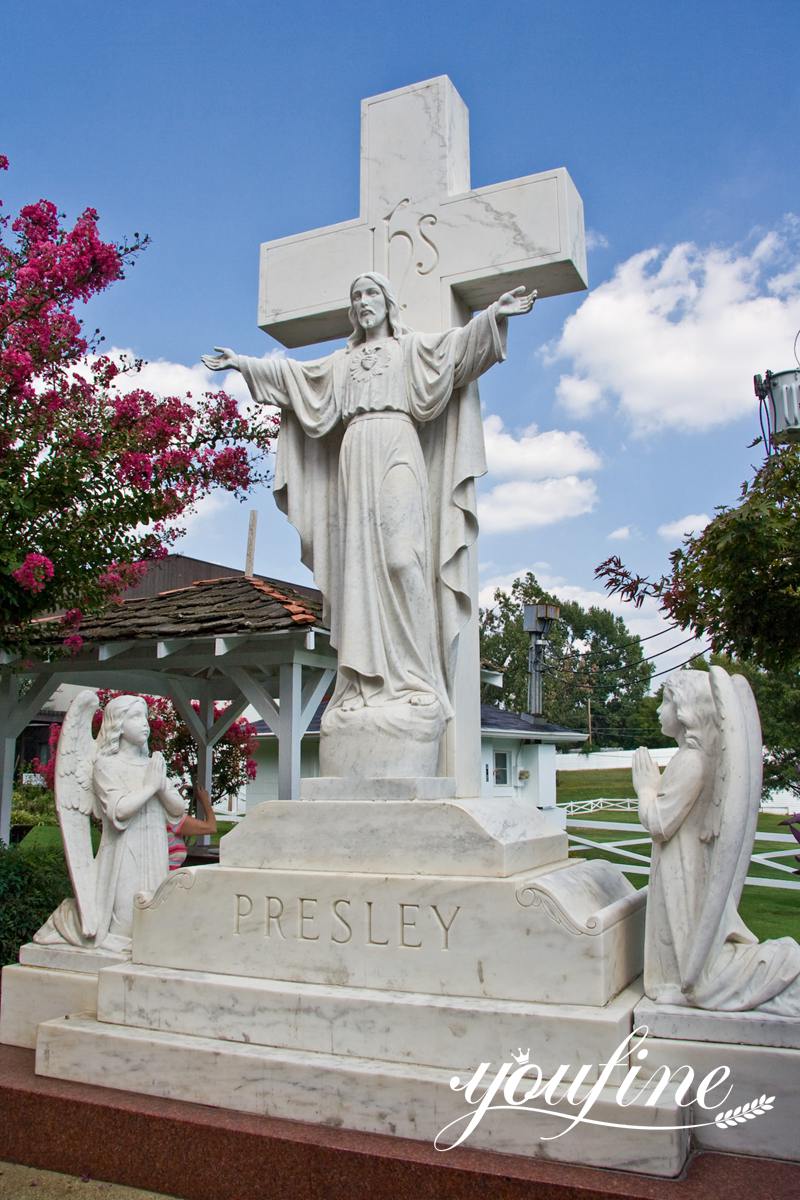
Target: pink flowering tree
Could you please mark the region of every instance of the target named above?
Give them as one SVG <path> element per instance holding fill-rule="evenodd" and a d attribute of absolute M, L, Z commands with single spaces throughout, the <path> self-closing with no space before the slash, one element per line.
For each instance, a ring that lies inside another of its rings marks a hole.
<path fill-rule="evenodd" d="M 265 456 L 278 429 L 267 410 L 242 415 L 235 400 L 221 390 L 197 396 L 157 396 L 143 389 L 120 388 L 121 373 L 137 371 L 141 364 L 119 365 L 99 352 L 99 334 L 88 337 L 74 309 L 119 280 L 148 240 L 137 235 L 128 243 L 116 244 L 101 240 L 95 211 L 87 208 L 69 229 L 52 203 L 42 200 L 24 207 L 14 220 L 0 212 L 0 637 L 2 649 L 23 648 L 31 620 L 45 612 L 64 612 L 64 640 L 68 648 L 79 648 L 82 614 L 103 608 L 139 578 L 150 561 L 163 555 L 182 531 L 180 522 L 210 490 L 220 488 L 242 499 L 253 485 L 266 479 Z M 0 154 L 0 170 L 9 166 Z"/>
<path fill-rule="evenodd" d="M 194 783 L 197 766 L 196 746 L 185 723 L 176 711 L 170 698 L 143 695 L 147 704 L 150 729 L 150 750 L 163 752 L 169 775 L 178 786 L 188 786 Z M 257 741 L 255 728 L 245 717 L 239 717 L 212 749 L 212 802 L 235 796 L 248 782 L 256 778 L 257 765 L 254 756 Z M 48 761 L 44 764 L 37 759 L 31 764 L 33 769 L 41 774 L 50 790 L 54 788 L 55 759 L 62 725 L 55 723 L 50 728 Z M 98 694 L 101 707 L 95 715 L 95 734 L 99 729 L 104 709 L 109 700 L 124 693 L 101 688 Z M 225 705 L 215 705 L 215 720 L 224 710 Z M 199 704 L 193 701 L 193 706 L 199 712 Z"/>

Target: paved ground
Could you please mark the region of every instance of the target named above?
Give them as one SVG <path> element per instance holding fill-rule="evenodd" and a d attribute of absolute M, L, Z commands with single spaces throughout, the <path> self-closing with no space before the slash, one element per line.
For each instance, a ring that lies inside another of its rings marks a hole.
<path fill-rule="evenodd" d="M 0 1200 L 163 1200 L 161 1194 L 105 1182 L 86 1179 L 9 1163 L 0 1162 Z"/>

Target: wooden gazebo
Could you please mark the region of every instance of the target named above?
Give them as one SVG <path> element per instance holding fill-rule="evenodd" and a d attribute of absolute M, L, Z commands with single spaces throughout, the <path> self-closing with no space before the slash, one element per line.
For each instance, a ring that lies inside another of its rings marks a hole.
<path fill-rule="evenodd" d="M 79 631 L 85 642 L 75 655 L 60 650 L 63 633 L 57 617 L 39 622 L 33 648 L 23 659 L 5 656 L 0 667 L 0 840 L 8 841 L 16 738 L 61 684 L 109 687 L 171 697 L 197 744 L 199 782 L 210 782 L 212 746 L 250 704 L 279 739 L 279 795 L 281 799 L 299 798 L 301 739 L 334 677 L 336 663 L 322 619 L 321 605 L 312 589 L 299 590 L 272 579 L 235 575 L 205 580 L 154 595 L 129 598 L 98 617 L 86 620 Z M 223 714 L 214 722 L 214 702 L 229 702 Z M 199 701 L 199 713 L 192 707 L 192 700 Z"/>

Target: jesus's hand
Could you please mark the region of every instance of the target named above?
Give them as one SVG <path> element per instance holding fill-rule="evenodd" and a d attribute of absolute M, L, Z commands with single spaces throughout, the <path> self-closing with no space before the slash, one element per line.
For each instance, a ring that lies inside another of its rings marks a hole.
<path fill-rule="evenodd" d="M 232 349 L 224 347 L 213 347 L 217 353 L 214 355 L 202 355 L 201 360 L 208 370 L 217 371 L 239 369 L 239 357 Z"/>
<path fill-rule="evenodd" d="M 538 294 L 535 289 L 530 293 L 526 293 L 525 287 L 521 285 L 501 296 L 496 303 L 496 316 L 505 317 L 529 313 L 532 309 Z"/>

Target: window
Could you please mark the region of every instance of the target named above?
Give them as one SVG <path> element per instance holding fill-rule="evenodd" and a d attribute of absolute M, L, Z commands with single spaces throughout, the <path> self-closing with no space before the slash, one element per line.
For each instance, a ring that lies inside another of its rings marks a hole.
<path fill-rule="evenodd" d="M 509 782 L 508 753 L 504 751 L 494 751 L 494 780 L 495 786 L 508 786 Z"/>

